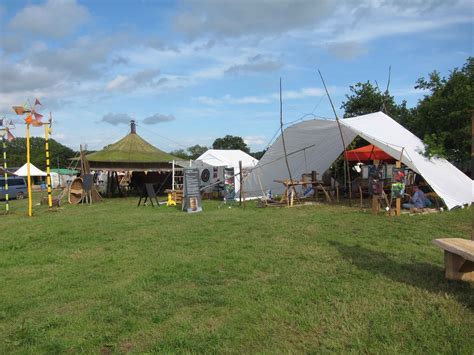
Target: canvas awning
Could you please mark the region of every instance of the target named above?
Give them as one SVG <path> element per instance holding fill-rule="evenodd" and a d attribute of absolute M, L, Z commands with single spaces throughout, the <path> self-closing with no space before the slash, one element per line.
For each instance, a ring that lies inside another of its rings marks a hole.
<path fill-rule="evenodd" d="M 356 136 L 360 136 L 372 144 L 376 145 L 389 155 L 399 159 L 410 168 L 421 175 L 431 187 L 444 201 L 448 209 L 472 203 L 474 195 L 473 190 L 473 181 L 453 165 L 444 159 L 424 156 L 425 147 L 421 140 L 387 115 L 381 112 L 340 120 L 342 135 L 347 146 Z M 315 170 L 321 174 L 325 172 L 343 151 L 343 147 L 338 126 L 336 121 L 316 119 L 299 123 L 285 129 L 284 133 L 290 169 L 294 179 L 300 179 L 302 174 Z M 283 185 L 273 181 L 277 179 L 287 179 L 288 175 L 282 143 L 281 135 L 264 155 L 245 183 L 246 197 L 259 196 L 271 189 L 274 194 L 281 194 L 283 190 Z"/>

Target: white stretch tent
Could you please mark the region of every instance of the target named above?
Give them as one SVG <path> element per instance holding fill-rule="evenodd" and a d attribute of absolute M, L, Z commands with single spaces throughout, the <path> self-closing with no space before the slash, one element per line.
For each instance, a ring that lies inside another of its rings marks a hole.
<path fill-rule="evenodd" d="M 236 175 L 240 172 L 239 167 L 239 161 L 242 161 L 242 168 L 245 170 L 249 170 L 255 168 L 259 161 L 248 154 L 240 150 L 225 150 L 209 149 L 199 157 L 196 159 L 205 163 L 212 166 L 224 166 L 230 168 L 234 168 L 234 174 Z M 240 178 L 236 176 L 235 183 L 236 196 L 240 190 Z"/>
<path fill-rule="evenodd" d="M 340 120 L 342 132 L 345 144 L 349 145 L 356 136 L 360 136 L 383 150 L 394 158 L 399 159 L 410 168 L 421 175 L 432 188 L 444 201 L 448 209 L 472 203 L 474 195 L 472 180 L 446 160 L 439 158 L 428 158 L 423 155 L 424 145 L 421 140 L 391 118 L 382 112 L 376 113 Z M 314 170 L 323 174 L 344 150 L 338 126 L 336 121 L 315 119 L 296 124 L 284 130 L 284 134 L 289 164 L 293 179 L 300 179 L 302 174 Z M 260 196 L 270 189 L 274 195 L 283 193 L 283 185 L 273 181 L 277 179 L 289 179 L 283 148 L 281 135 L 268 150 L 244 183 L 246 192 L 251 196 Z"/>
<path fill-rule="evenodd" d="M 30 176 L 45 176 L 47 175 L 46 172 L 42 171 L 32 164 L 30 162 Z M 27 176 L 27 164 L 25 163 L 24 165 L 14 172 L 15 175 L 20 176 Z"/>

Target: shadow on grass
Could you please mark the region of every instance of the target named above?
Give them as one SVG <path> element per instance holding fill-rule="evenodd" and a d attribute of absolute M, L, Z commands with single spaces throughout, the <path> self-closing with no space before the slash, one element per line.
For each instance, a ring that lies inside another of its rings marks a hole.
<path fill-rule="evenodd" d="M 474 294 L 472 286 L 465 282 L 452 281 L 444 279 L 444 269 L 436 265 L 428 263 L 412 262 L 400 262 L 391 258 L 388 254 L 378 251 L 373 251 L 357 245 L 350 246 L 336 241 L 331 241 L 330 244 L 337 248 L 344 259 L 355 265 L 359 268 L 375 274 L 381 275 L 397 282 L 401 282 L 414 287 L 421 288 L 433 293 L 445 293 L 453 296 L 461 303 L 470 309 L 474 311 Z"/>

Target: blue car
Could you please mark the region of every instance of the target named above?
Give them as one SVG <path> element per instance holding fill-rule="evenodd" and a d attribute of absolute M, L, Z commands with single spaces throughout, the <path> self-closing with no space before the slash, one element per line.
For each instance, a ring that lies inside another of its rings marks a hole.
<path fill-rule="evenodd" d="M 28 195 L 27 183 L 23 177 L 8 177 L 8 188 L 9 200 L 14 198 L 18 199 L 22 199 Z M 6 192 L 5 185 L 5 178 L 0 176 L 0 199 L 5 199 Z"/>

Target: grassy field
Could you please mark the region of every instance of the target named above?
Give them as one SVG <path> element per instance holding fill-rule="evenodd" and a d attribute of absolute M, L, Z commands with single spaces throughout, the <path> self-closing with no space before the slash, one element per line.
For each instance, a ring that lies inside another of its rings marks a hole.
<path fill-rule="evenodd" d="M 465 209 L 447 213 L 389 218 L 345 207 L 324 205 L 288 209 L 218 208 L 218 202 L 204 202 L 204 213 L 190 215 L 173 208 L 136 207 L 136 199 L 110 199 L 92 206 L 65 206 L 57 212 L 48 212 L 44 206 L 35 206 L 35 216 L 27 219 L 25 201 L 12 201 L 12 215 L 0 216 L 0 353 L 155 353 L 273 353 L 290 352 L 441 353 L 472 354 L 474 347 L 474 288 L 468 284 L 444 280 L 442 251 L 430 243 L 432 239 L 444 236 L 470 238 L 472 227 L 472 209 Z"/>

